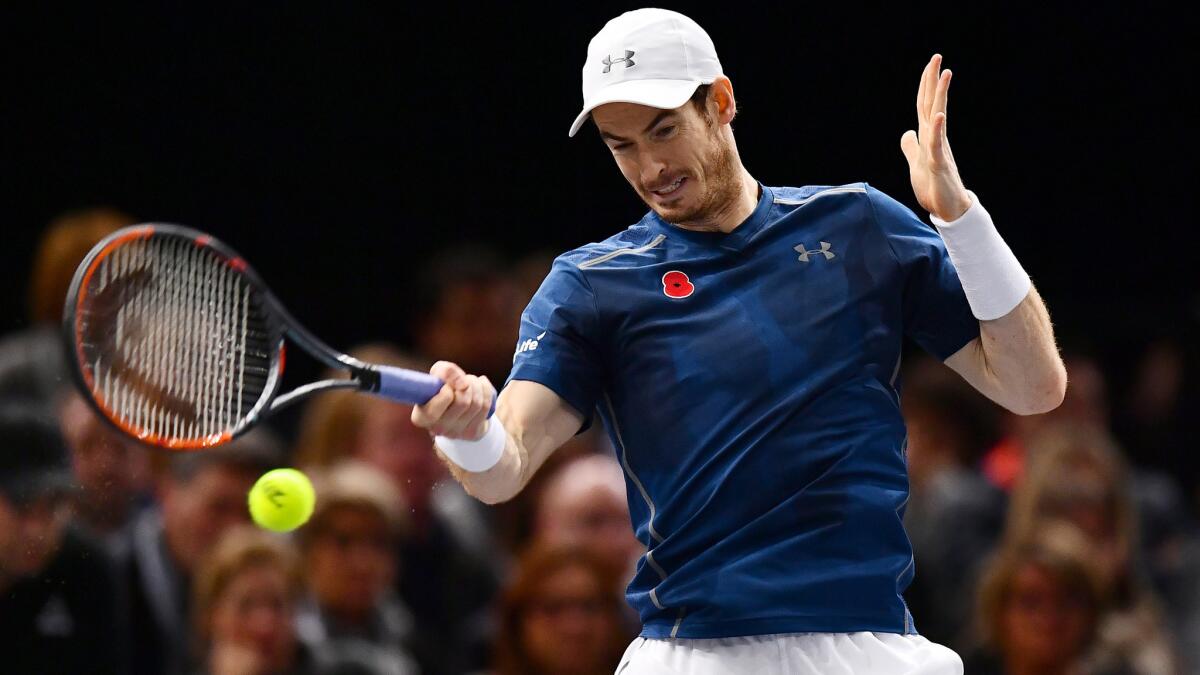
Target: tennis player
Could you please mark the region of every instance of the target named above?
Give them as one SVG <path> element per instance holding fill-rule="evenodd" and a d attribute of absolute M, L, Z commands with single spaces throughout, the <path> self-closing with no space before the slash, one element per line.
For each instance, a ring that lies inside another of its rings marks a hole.
<path fill-rule="evenodd" d="M 625 675 L 673 673 L 962 673 L 960 658 L 920 636 L 902 597 L 914 574 L 912 551 L 901 522 L 909 488 L 897 381 L 903 338 L 909 336 L 994 401 L 1019 415 L 1049 411 L 1062 401 L 1066 380 L 1045 306 L 976 195 L 964 188 L 948 144 L 946 109 L 951 74 L 935 55 L 923 70 L 917 94 L 917 127 L 900 139 L 917 201 L 931 214 L 932 228 L 895 200 L 864 183 L 830 187 L 767 187 L 742 166 L 732 128 L 737 102 L 710 38 L 693 20 L 674 12 L 645 8 L 613 18 L 591 41 L 583 71 L 583 109 L 569 129 L 573 136 L 590 117 L 622 173 L 651 211 L 627 230 L 560 256 L 524 313 L 512 373 L 489 423 L 492 384 L 443 361 L 431 369 L 447 386 L 412 415 L 415 422 L 436 434 L 436 445 L 468 492 L 491 504 L 516 495 L 548 456 L 599 413 L 624 468 L 634 531 L 647 548 L 626 594 L 645 624 L 617 671 Z"/>

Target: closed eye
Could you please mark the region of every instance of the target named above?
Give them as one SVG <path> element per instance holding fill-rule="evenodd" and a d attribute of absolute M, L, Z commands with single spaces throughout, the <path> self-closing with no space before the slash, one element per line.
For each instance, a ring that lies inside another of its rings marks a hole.
<path fill-rule="evenodd" d="M 657 129 L 654 133 L 654 138 L 663 139 L 670 137 L 676 130 L 676 125 L 668 125 Z"/>

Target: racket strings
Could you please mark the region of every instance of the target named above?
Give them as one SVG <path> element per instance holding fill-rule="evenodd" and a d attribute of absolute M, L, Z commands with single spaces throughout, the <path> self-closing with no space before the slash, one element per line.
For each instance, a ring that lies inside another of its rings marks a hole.
<path fill-rule="evenodd" d="M 252 285 L 221 256 L 187 238 L 156 236 L 124 243 L 99 262 L 82 305 L 83 361 L 90 371 L 93 394 L 114 419 L 141 436 L 188 441 L 212 439 L 236 432 L 263 396 L 270 382 L 273 354 L 279 339 Z"/>

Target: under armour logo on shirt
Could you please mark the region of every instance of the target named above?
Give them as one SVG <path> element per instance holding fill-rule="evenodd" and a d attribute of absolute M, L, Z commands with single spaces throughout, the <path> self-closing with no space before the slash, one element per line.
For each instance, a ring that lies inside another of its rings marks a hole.
<path fill-rule="evenodd" d="M 819 250 L 808 251 L 802 243 L 793 248 L 799 255 L 798 261 L 803 262 L 809 262 L 811 254 L 820 254 L 824 256 L 826 260 L 831 260 L 837 256 L 831 250 L 831 243 L 823 241 L 819 242 L 821 246 Z"/>
<path fill-rule="evenodd" d="M 608 54 L 602 61 L 605 67 L 602 72 L 606 74 L 610 72 L 613 64 L 623 62 L 625 63 L 625 68 L 633 67 L 635 63 L 632 59 L 635 53 L 633 50 L 625 50 L 625 56 L 614 59 Z"/>

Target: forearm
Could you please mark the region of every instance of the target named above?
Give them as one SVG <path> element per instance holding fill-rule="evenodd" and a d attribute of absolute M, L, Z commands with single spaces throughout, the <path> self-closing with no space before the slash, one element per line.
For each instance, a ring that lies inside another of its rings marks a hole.
<path fill-rule="evenodd" d="M 1037 414 L 1051 410 L 1061 403 L 1066 379 L 1065 370 L 1056 345 L 1048 311 L 1036 289 L 1031 287 L 1026 297 L 1009 313 L 997 319 L 980 321 L 980 338 L 952 358 L 970 359 L 973 367 L 956 369 L 978 390 L 1000 405 L 1017 414 Z"/>
<path fill-rule="evenodd" d="M 1047 308 L 1022 267 L 995 228 L 988 214 L 972 195 L 972 207 L 952 224 L 933 217 L 957 269 L 967 298 L 980 326 L 980 337 L 946 362 L 979 390 L 997 403 L 1018 414 L 1035 414 L 1050 411 L 1062 402 L 1066 383 L 1065 369 L 1059 356 Z"/>
<path fill-rule="evenodd" d="M 528 433 L 509 415 L 503 415 L 507 410 L 498 410 L 497 415 L 503 422 L 505 429 L 505 446 L 499 460 L 493 467 L 481 472 L 468 471 L 449 459 L 438 448 L 438 454 L 446 463 L 455 479 L 461 483 L 468 494 L 487 504 L 494 504 L 507 501 L 519 493 L 529 481 L 536 469 L 524 439 Z"/>
<path fill-rule="evenodd" d="M 547 387 L 534 382 L 515 380 L 498 397 L 495 414 L 484 433 L 502 433 L 503 446 L 498 456 L 492 453 L 488 444 L 474 441 L 465 442 L 435 436 L 435 448 L 468 493 L 483 502 L 493 504 L 509 500 L 521 491 L 548 457 L 580 429 L 584 421 L 584 417 Z"/>

